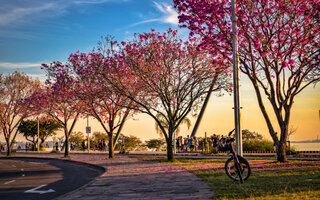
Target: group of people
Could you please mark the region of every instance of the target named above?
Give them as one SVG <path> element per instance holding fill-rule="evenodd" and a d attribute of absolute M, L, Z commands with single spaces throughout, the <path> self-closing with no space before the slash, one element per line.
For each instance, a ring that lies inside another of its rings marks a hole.
<path fill-rule="evenodd" d="M 97 144 L 95 141 L 92 141 L 90 145 L 90 149 L 101 151 L 106 151 L 107 149 L 107 147 L 105 139 L 101 139 L 103 140 L 98 140 Z M 83 143 L 81 144 L 82 148 L 83 151 L 87 149 L 87 145 L 85 140 L 81 142 Z"/>
<path fill-rule="evenodd" d="M 176 139 L 176 147 L 178 152 L 194 152 L 198 151 L 199 142 L 197 138 L 195 136 L 191 137 L 190 138 L 188 134 L 187 136 L 184 140 L 182 136 L 181 136 Z"/>
<path fill-rule="evenodd" d="M 214 152 L 220 151 L 224 151 L 226 143 L 227 138 L 224 136 L 223 135 L 219 136 L 220 135 L 213 134 L 210 139 L 211 139 L 211 145 L 213 149 Z"/>
<path fill-rule="evenodd" d="M 25 146 L 25 150 L 28 151 L 33 150 L 33 144 L 28 142 L 26 142 Z"/>
<path fill-rule="evenodd" d="M 186 138 L 184 138 L 181 136 L 179 136 L 176 140 L 176 146 L 177 152 L 197 152 L 198 150 L 199 144 L 199 140 L 198 138 L 194 136 L 190 137 L 188 134 Z M 203 148 L 209 150 L 207 151 L 219 152 L 217 151 L 222 151 L 225 149 L 226 137 L 222 135 L 221 136 L 214 134 L 212 136 L 204 139 L 203 140 L 201 144 L 203 144 Z M 210 149 L 209 147 L 210 145 Z"/>
<path fill-rule="evenodd" d="M 105 151 L 106 149 L 106 144 L 105 139 L 101 140 L 98 140 L 97 144 L 94 140 L 92 143 L 92 146 L 93 150 Z"/>

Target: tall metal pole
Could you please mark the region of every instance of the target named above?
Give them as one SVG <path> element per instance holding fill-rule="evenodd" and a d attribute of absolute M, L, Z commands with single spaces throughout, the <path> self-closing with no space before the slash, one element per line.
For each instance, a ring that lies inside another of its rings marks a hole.
<path fill-rule="evenodd" d="M 91 133 L 88 133 L 92 131 L 91 130 L 89 131 L 88 129 L 87 133 L 88 137 L 87 139 L 88 153 L 90 153 L 90 141 L 89 134 Z M 87 127 L 89 127 L 89 119 L 87 116 Z"/>
<path fill-rule="evenodd" d="M 242 135 L 240 125 L 240 108 L 239 87 L 239 64 L 238 43 L 238 36 L 236 32 L 237 28 L 236 9 L 236 0 L 231 0 L 232 8 L 232 30 L 233 58 L 233 75 L 234 95 L 234 114 L 235 124 L 236 144 L 236 148 L 237 154 L 242 156 L 243 152 L 242 149 Z"/>
<path fill-rule="evenodd" d="M 37 138 L 38 136 L 37 144 L 38 150 L 37 148 L 38 152 L 40 152 L 39 139 L 39 118 L 37 118 Z"/>

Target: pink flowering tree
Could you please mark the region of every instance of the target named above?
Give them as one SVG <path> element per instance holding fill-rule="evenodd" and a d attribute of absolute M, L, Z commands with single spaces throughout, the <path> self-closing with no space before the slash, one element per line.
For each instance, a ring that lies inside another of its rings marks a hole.
<path fill-rule="evenodd" d="M 200 107 L 204 97 L 208 92 L 209 87 L 214 83 L 214 91 L 220 91 L 224 88 L 229 88 L 230 84 L 227 75 L 227 71 L 222 67 L 214 63 L 212 57 L 204 50 L 197 50 L 197 42 L 194 38 L 185 42 L 178 38 L 176 30 L 169 29 L 168 31 L 162 34 L 153 30 L 149 33 L 137 34 L 135 39 L 127 44 L 122 42 L 123 49 L 117 60 L 117 76 L 111 78 L 105 77 L 114 85 L 114 90 L 132 100 L 138 106 L 134 109 L 151 116 L 154 119 L 165 138 L 167 146 L 167 160 L 173 160 L 173 134 L 188 114 L 192 111 L 196 111 Z"/>
<path fill-rule="evenodd" d="M 289 1 L 281 0 L 237 0 L 237 32 L 239 36 L 239 58 L 241 71 L 248 76 L 254 88 L 260 109 L 266 122 L 269 132 L 276 146 L 277 152 L 277 159 L 281 162 L 286 161 L 286 144 L 288 136 L 288 130 L 292 108 L 295 96 L 299 94 L 305 88 L 319 81 L 320 26 L 319 24 L 320 2 L 317 0 L 293 0 Z M 209 48 L 213 56 L 223 56 L 231 61 L 232 55 L 231 2 L 226 0 L 214 0 L 210 1 L 196 0 L 174 0 L 174 4 L 179 13 L 179 21 L 181 26 L 189 28 L 191 35 L 197 34 L 201 39 L 201 43 L 199 47 Z M 268 100 L 273 110 L 269 112 L 264 106 Z M 270 112 L 275 115 L 277 121 L 271 121 L 270 116 Z M 263 100 L 265 97 L 267 101 Z"/>
<path fill-rule="evenodd" d="M 67 64 L 63 64 L 59 62 L 54 62 L 49 65 L 43 64 L 43 67 L 47 73 L 48 78 L 46 82 L 47 86 L 46 88 L 39 91 L 37 95 L 30 99 L 39 109 L 44 114 L 48 116 L 56 122 L 61 126 L 64 132 L 65 138 L 65 151 L 64 155 L 65 157 L 69 156 L 69 138 L 72 131 L 76 123 L 80 116 L 84 104 L 75 94 L 78 89 L 74 79 L 70 74 L 70 71 Z"/>
<path fill-rule="evenodd" d="M 4 75 L 0 73 L 0 127 L 6 141 L 7 151 L 7 156 L 11 155 L 12 142 L 17 134 L 17 129 L 20 124 L 22 120 L 30 116 L 29 106 L 24 103 L 24 99 L 30 96 L 40 84 L 38 81 L 33 81 L 30 77 L 25 74 L 17 72 L 13 72 L 15 73 Z"/>
<path fill-rule="evenodd" d="M 97 119 L 107 134 L 109 140 L 108 144 L 109 154 L 109 158 L 114 158 L 114 148 L 113 143 L 115 131 L 119 129 L 121 125 L 127 118 L 130 110 L 121 105 L 129 105 L 131 100 L 115 92 L 105 77 L 111 77 L 112 74 L 116 73 L 115 65 L 117 65 L 116 56 L 110 51 L 111 47 L 107 47 L 111 41 L 107 40 L 105 48 L 99 50 L 99 52 L 92 52 L 88 54 L 83 53 L 71 54 L 69 58 L 69 66 L 78 84 L 78 89 L 76 93 L 77 97 L 81 99 L 85 105 L 83 110 L 84 114 L 91 116 Z"/>

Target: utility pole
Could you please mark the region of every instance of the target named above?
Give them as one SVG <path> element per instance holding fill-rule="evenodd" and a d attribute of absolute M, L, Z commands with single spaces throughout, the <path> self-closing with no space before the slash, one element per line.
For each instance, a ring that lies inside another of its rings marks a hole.
<path fill-rule="evenodd" d="M 235 126 L 236 144 L 236 148 L 237 154 L 242 156 L 243 153 L 242 148 L 242 135 L 240 125 L 240 113 L 239 82 L 239 64 L 238 43 L 238 36 L 236 31 L 237 29 L 236 7 L 236 0 L 231 0 L 232 8 L 232 35 L 233 55 L 233 75 L 234 95 L 234 112 Z"/>

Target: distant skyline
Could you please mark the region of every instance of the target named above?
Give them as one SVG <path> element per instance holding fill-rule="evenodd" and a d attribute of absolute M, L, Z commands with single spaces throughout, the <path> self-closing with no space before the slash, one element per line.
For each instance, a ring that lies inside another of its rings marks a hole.
<path fill-rule="evenodd" d="M 169 28 L 178 29 L 181 37 L 186 38 L 189 30 L 179 28 L 177 14 L 173 8 L 170 0 L 153 1 L 147 0 L 72 0 L 65 1 L 59 0 L 30 0 L 26 1 L 20 0 L 14 0 L 8 1 L 0 0 L 1 5 L 0 10 L 0 73 L 10 73 L 16 70 L 44 80 L 46 75 L 40 68 L 42 63 L 50 63 L 54 61 L 60 61 L 65 62 L 70 54 L 78 51 L 87 53 L 97 46 L 97 42 L 104 36 L 111 35 L 118 41 L 126 41 L 133 38 L 134 33 L 148 32 L 153 28 L 161 32 Z M 320 121 L 319 117 L 320 101 L 320 88 L 311 86 L 297 96 L 293 108 L 291 123 L 292 127 L 297 129 L 296 133 L 289 139 L 293 140 L 312 140 L 320 136 Z M 234 128 L 233 113 L 233 98 L 225 93 L 224 97 L 212 96 L 198 132 L 198 136 L 210 135 L 214 133 L 225 134 Z M 245 76 L 241 73 L 241 87 L 242 123 L 241 128 L 257 132 L 270 139 L 265 122 L 259 109 L 253 88 Z M 126 135 L 135 135 L 144 140 L 159 137 L 154 128 L 154 121 L 146 115 L 137 115 L 135 120 L 129 120 L 125 125 L 123 131 Z M 85 132 L 86 120 L 84 119 L 77 123 L 75 130 Z M 99 124 L 90 119 L 93 131 L 103 131 Z M 182 126 L 181 135 L 185 136 L 191 133 L 192 129 L 188 130 Z M 190 117 L 193 126 L 196 119 Z M 3 143 L 3 138 L 1 134 L 0 139 Z"/>

